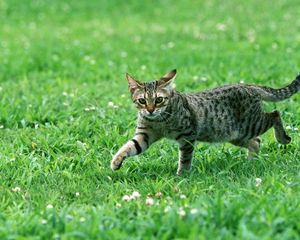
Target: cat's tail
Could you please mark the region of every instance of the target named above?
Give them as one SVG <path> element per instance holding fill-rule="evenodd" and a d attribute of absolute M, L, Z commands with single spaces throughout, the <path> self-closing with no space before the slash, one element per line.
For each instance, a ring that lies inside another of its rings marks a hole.
<path fill-rule="evenodd" d="M 267 101 L 275 102 L 284 100 L 289 98 L 300 90 L 300 74 L 298 74 L 293 82 L 292 82 L 288 85 L 284 87 L 279 89 L 275 89 L 268 87 L 258 87 L 256 88 L 257 92 L 261 95 L 262 99 L 262 100 Z"/>

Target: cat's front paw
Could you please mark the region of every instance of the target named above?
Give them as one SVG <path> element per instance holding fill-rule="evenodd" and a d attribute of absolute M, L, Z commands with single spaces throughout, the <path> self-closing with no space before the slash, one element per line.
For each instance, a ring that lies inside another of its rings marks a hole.
<path fill-rule="evenodd" d="M 125 156 L 122 156 L 118 155 L 120 156 L 115 156 L 111 162 L 111 166 L 110 164 L 112 170 L 114 171 L 120 169 L 122 165 L 123 161 L 125 158 Z"/>
<path fill-rule="evenodd" d="M 177 173 L 175 173 L 179 176 L 183 175 L 183 173 L 191 171 L 191 165 L 189 164 L 187 165 L 183 165 L 179 167 L 178 166 Z"/>

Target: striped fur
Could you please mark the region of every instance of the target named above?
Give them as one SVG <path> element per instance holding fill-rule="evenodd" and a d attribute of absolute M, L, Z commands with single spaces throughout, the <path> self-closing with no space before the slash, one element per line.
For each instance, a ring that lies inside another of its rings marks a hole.
<path fill-rule="evenodd" d="M 248 157 L 251 158 L 259 152 L 260 144 L 260 140 L 258 137 L 273 127 L 275 131 L 275 136 L 278 142 L 282 144 L 287 144 L 292 140 L 285 131 L 278 111 L 274 111 L 270 113 L 264 112 L 261 105 L 261 101 L 280 101 L 288 98 L 300 90 L 300 75 L 298 75 L 294 81 L 286 87 L 278 89 L 243 84 L 229 85 L 198 93 L 181 93 L 172 88 L 172 81 L 176 75 L 176 70 L 173 70 L 158 80 L 145 83 L 142 83 L 136 80 L 128 74 L 126 75 L 132 99 L 138 110 L 138 117 L 136 130 L 133 139 L 128 141 L 115 155 L 111 163 L 111 168 L 114 170 L 120 168 L 123 161 L 126 157 L 133 156 L 142 153 L 153 143 L 162 138 L 168 138 L 177 141 L 179 145 L 179 158 L 177 174 L 181 174 L 185 170 L 190 169 L 195 145 L 196 141 L 215 142 L 229 142 L 235 145 L 248 149 Z"/>

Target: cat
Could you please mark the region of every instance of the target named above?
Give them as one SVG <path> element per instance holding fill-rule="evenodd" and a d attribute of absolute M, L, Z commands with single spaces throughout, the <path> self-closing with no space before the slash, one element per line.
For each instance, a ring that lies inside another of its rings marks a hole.
<path fill-rule="evenodd" d="M 275 102 L 284 100 L 289 98 L 300 89 L 300 73 L 292 83 L 285 87 L 279 89 L 275 89 L 268 87 L 244 84 L 238 84 L 228 85 L 197 93 L 180 93 L 175 90 L 172 83 L 176 75 L 176 68 L 159 79 L 155 81 L 143 83 L 135 79 L 126 72 L 126 76 L 128 83 L 128 87 L 131 94 L 132 100 L 138 110 L 138 117 L 136 130 L 133 138 L 120 148 L 111 161 L 111 169 L 116 170 L 120 168 L 125 158 L 131 156 L 137 155 L 149 148 L 151 144 L 165 137 L 177 141 L 179 145 L 179 157 L 177 173 L 179 176 L 185 171 L 191 169 L 192 158 L 196 141 L 213 142 L 228 142 L 234 145 L 248 149 L 248 158 L 250 159 L 259 153 L 260 145 L 261 141 L 259 137 L 269 129 L 273 127 L 275 131 L 275 136 L 278 142 L 282 144 L 287 144 L 291 142 L 291 137 L 288 136 L 284 128 L 279 112 L 276 110 L 272 112 L 264 112 L 261 105 L 262 101 L 268 101 Z"/>

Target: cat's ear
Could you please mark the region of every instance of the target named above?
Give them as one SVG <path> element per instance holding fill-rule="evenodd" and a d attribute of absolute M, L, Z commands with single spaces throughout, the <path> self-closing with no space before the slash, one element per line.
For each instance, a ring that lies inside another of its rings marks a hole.
<path fill-rule="evenodd" d="M 134 91 L 139 88 L 141 89 L 144 88 L 143 84 L 140 82 L 134 79 L 130 74 L 126 73 L 126 78 L 128 82 L 128 87 L 132 95 Z"/>
<path fill-rule="evenodd" d="M 173 70 L 169 72 L 162 77 L 158 80 L 158 86 L 161 87 L 172 86 L 170 85 L 172 82 L 172 80 L 174 80 L 176 76 L 176 69 L 173 69 Z"/>

